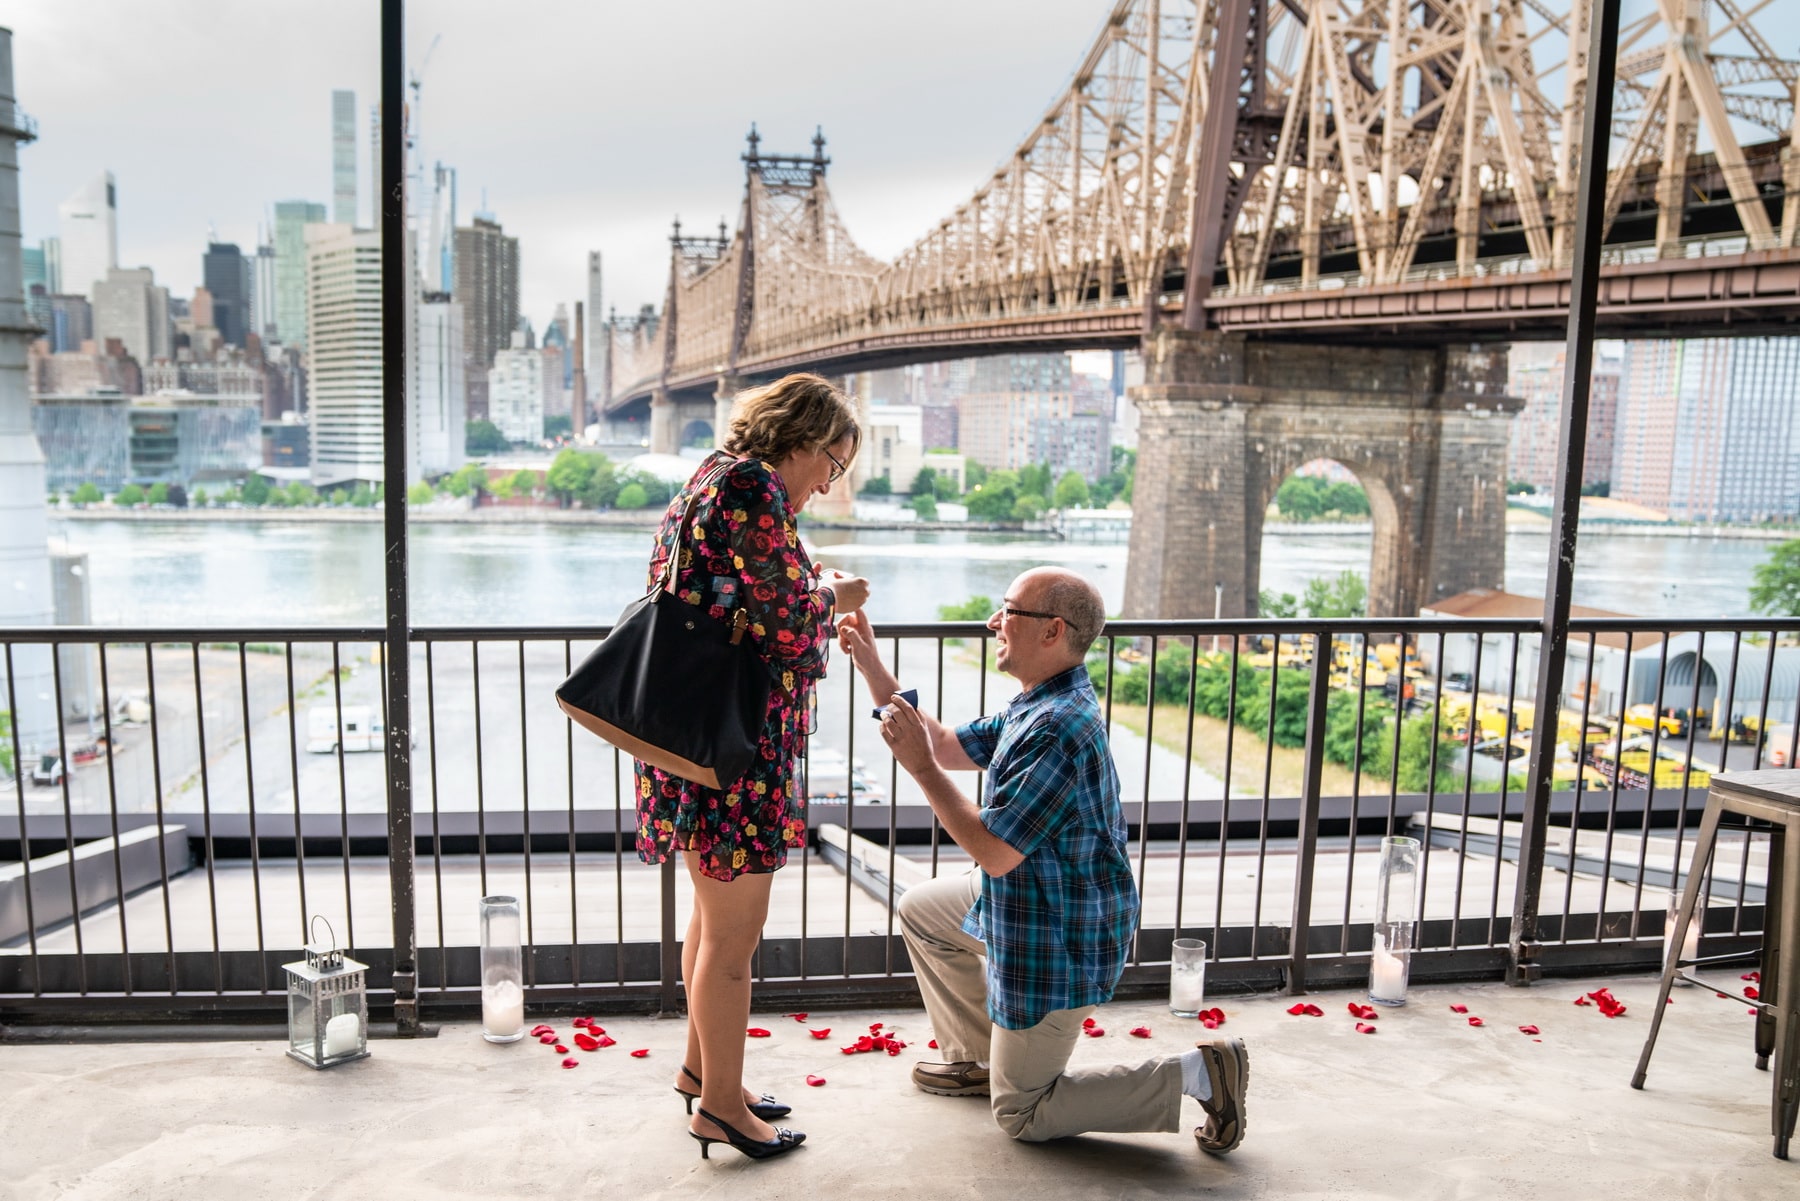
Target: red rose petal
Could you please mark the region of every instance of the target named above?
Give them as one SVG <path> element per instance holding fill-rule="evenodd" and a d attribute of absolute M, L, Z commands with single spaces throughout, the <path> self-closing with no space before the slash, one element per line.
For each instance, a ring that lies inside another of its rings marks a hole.
<path fill-rule="evenodd" d="M 1084 1029 L 1090 1029 L 1097 1025 L 1096 1019 L 1090 1016 L 1084 1020 L 1082 1024 Z"/>
<path fill-rule="evenodd" d="M 1760 972 L 1754 970 L 1741 975 L 1740 979 L 1753 982 L 1760 983 Z"/>
<path fill-rule="evenodd" d="M 561 1066 L 565 1069 L 570 1069 L 579 1066 L 580 1060 L 574 1057 L 564 1058 Z"/>
<path fill-rule="evenodd" d="M 1323 1017 L 1323 1011 L 1317 1004 L 1308 1003 L 1305 1007 L 1305 1012 L 1308 1016 L 1319 1017 Z"/>
<path fill-rule="evenodd" d="M 635 1049 L 630 1052 L 631 1057 L 638 1058 L 643 1058 L 648 1057 L 650 1053 L 646 1047 L 642 1049 Z"/>
<path fill-rule="evenodd" d="M 1751 1016 L 1760 1016 L 1760 1010 L 1754 1007 L 1752 1007 L 1747 1009 L 1747 1014 Z"/>
<path fill-rule="evenodd" d="M 852 1055 L 857 1053 L 857 1047 L 853 1045 L 841 1047 L 841 1052 L 846 1055 Z"/>
<path fill-rule="evenodd" d="M 586 1017 L 578 1017 L 572 1021 L 571 1025 L 578 1028 L 590 1026 L 593 1019 Z"/>
<path fill-rule="evenodd" d="M 1366 1021 L 1374 1021 L 1378 1019 L 1378 1013 L 1372 1005 L 1364 1005 L 1354 1002 L 1349 1002 L 1347 1006 L 1348 1012 L 1353 1016 Z"/>
<path fill-rule="evenodd" d="M 1214 1028 L 1225 1023 L 1226 1016 L 1223 1010 L 1215 1007 L 1201 1012 L 1199 1016 L 1203 1022 L 1210 1019 L 1211 1024 L 1208 1028 Z"/>
<path fill-rule="evenodd" d="M 1577 1006 L 1586 1007 L 1590 1007 L 1592 1003 L 1584 996 L 1580 996 L 1574 999 L 1573 1004 Z"/>
<path fill-rule="evenodd" d="M 885 1024 L 878 1022 L 870 1025 L 869 1028 L 870 1035 L 878 1034 L 883 1028 Z"/>
<path fill-rule="evenodd" d="M 566 1055 L 570 1049 L 566 1046 L 558 1042 L 554 1047 L 555 1053 Z"/>
<path fill-rule="evenodd" d="M 603 1034 L 597 1038 L 597 1045 L 602 1048 L 616 1045 L 616 1040 Z"/>
<path fill-rule="evenodd" d="M 1466 1014 L 1468 1010 L 1467 1006 L 1463 1004 L 1450 1004 L 1449 1008 L 1452 1012 L 1460 1014 Z"/>
<path fill-rule="evenodd" d="M 1362 1022 L 1357 1022 L 1355 1028 L 1357 1033 L 1362 1034 L 1373 1034 L 1377 1033 L 1377 1027 L 1373 1025 Z"/>
<path fill-rule="evenodd" d="M 548 1025 L 540 1024 L 531 1029 L 530 1034 L 534 1037 L 540 1037 L 546 1034 L 554 1034 L 554 1028 Z"/>
<path fill-rule="evenodd" d="M 1288 1008 L 1286 1012 L 1291 1015 L 1297 1016 L 1304 1015 L 1306 1007 L 1304 1003 L 1298 1002 Z"/>
<path fill-rule="evenodd" d="M 599 1049 L 600 1045 L 599 1041 L 591 1035 L 584 1033 L 579 1033 L 574 1036 L 574 1042 L 582 1051 L 593 1051 Z"/>
<path fill-rule="evenodd" d="M 1534 1024 L 1528 1024 L 1517 1027 L 1520 1032 L 1529 1035 L 1537 1035 L 1541 1032 L 1538 1026 Z"/>
<path fill-rule="evenodd" d="M 1083 1033 L 1089 1037 L 1103 1037 L 1106 1032 L 1104 1028 L 1097 1026 L 1085 1027 Z"/>
<path fill-rule="evenodd" d="M 1726 993 L 1720 992 L 1716 992 L 1715 995 L 1718 999 L 1729 999 Z"/>
<path fill-rule="evenodd" d="M 809 1014 L 804 1012 L 800 1012 L 783 1015 L 791 1018 L 797 1022 L 804 1023 L 808 1020 Z"/>
<path fill-rule="evenodd" d="M 874 1041 L 872 1037 L 866 1035 L 858 1037 L 854 1045 L 856 1050 L 860 1052 L 866 1052 L 873 1049 L 874 1045 Z"/>
<path fill-rule="evenodd" d="M 828 1082 L 825 1077 L 809 1074 L 806 1078 L 807 1085 L 814 1087 L 819 1087 L 824 1085 Z"/>
<path fill-rule="evenodd" d="M 816 1039 L 824 1039 L 830 1037 L 831 1029 L 828 1027 L 817 1029 L 809 1029 L 810 1035 Z"/>
<path fill-rule="evenodd" d="M 1201 1023 L 1205 1029 L 1212 1030 L 1217 1028 L 1219 1024 L 1217 1020 L 1209 1016 L 1201 1018 Z"/>
<path fill-rule="evenodd" d="M 1467 1019 L 1468 1024 L 1473 1027 L 1480 1027 L 1484 1025 L 1483 1019 L 1478 1016 L 1469 1016 Z"/>
<path fill-rule="evenodd" d="M 1755 987 L 1745 987 L 1742 992 L 1747 999 L 1755 1000 L 1760 999 L 1759 989 Z"/>
<path fill-rule="evenodd" d="M 1128 1033 L 1134 1037 L 1143 1038 L 1147 1039 L 1152 1037 L 1152 1033 L 1149 1027 L 1145 1026 L 1139 1026 L 1131 1029 Z"/>
<path fill-rule="evenodd" d="M 546 1033 L 538 1037 L 541 1044 L 548 1045 L 554 1045 L 557 1040 L 555 1033 Z"/>
<path fill-rule="evenodd" d="M 758 1038 L 766 1038 L 771 1037 L 771 1032 L 765 1028 L 753 1027 L 746 1030 L 747 1037 Z"/>
<path fill-rule="evenodd" d="M 938 1042 L 934 1039 L 929 1040 L 928 1045 L 930 1049 L 938 1049 Z"/>

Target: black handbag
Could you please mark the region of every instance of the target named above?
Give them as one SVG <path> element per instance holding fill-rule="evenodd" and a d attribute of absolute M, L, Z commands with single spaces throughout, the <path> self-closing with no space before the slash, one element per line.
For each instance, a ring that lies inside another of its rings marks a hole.
<path fill-rule="evenodd" d="M 752 642 L 745 639 L 749 613 L 740 603 L 726 625 L 675 596 L 676 573 L 702 486 L 696 486 L 684 511 L 677 538 L 661 578 L 647 595 L 627 606 L 603 641 L 556 690 L 558 704 L 571 720 L 641 761 L 717 791 L 739 779 L 753 762 L 762 732 L 770 686 L 769 667 Z"/>

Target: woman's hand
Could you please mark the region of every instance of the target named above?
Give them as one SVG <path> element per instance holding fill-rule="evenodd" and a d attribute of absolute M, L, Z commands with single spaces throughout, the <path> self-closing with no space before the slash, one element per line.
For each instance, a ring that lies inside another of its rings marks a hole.
<path fill-rule="evenodd" d="M 835 610 L 838 617 L 844 618 L 861 610 L 869 598 L 870 588 L 866 579 L 828 568 L 820 583 L 832 589 L 836 599 Z"/>
<path fill-rule="evenodd" d="M 866 613 L 860 609 L 841 618 L 837 624 L 839 649 L 850 656 L 860 670 L 865 663 L 875 663 L 876 650 L 872 627 Z"/>

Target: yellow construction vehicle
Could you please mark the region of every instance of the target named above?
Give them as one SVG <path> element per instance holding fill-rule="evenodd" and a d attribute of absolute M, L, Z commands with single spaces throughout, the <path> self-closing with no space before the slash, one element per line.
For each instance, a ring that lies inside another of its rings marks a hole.
<path fill-rule="evenodd" d="M 1685 714 L 1677 710 L 1666 708 L 1659 714 L 1652 704 L 1641 703 L 1627 707 L 1624 716 L 1624 723 L 1628 726 L 1648 731 L 1660 727 L 1663 735 L 1671 737 L 1682 737 L 1686 732 Z"/>

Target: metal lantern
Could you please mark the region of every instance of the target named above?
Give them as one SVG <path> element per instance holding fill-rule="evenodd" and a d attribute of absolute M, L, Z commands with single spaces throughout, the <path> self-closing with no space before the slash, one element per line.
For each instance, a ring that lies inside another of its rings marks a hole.
<path fill-rule="evenodd" d="M 308 941 L 303 960 L 283 965 L 288 975 L 289 1013 L 289 1055 L 317 1070 L 368 1056 L 366 979 L 367 965 L 348 958 L 336 944 L 334 932 L 323 916 L 314 916 L 308 937 L 319 922 L 325 922 L 330 941 Z"/>

